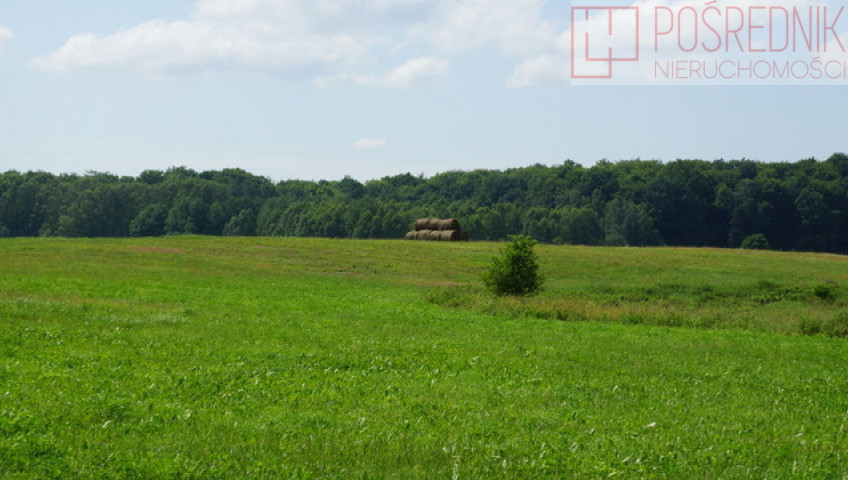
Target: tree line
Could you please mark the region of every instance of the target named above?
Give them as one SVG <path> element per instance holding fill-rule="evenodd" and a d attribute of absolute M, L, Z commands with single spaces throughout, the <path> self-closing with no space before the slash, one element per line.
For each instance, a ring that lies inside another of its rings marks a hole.
<path fill-rule="evenodd" d="M 506 170 L 449 171 L 427 178 L 406 173 L 363 182 L 347 177 L 339 181 L 272 180 L 237 169 L 200 172 L 184 167 L 145 171 L 135 178 L 91 171 L 85 175 L 8 171 L 0 175 L 0 236 L 130 237 L 183 234 L 289 236 L 347 238 L 402 238 L 416 217 L 457 217 L 475 240 L 504 240 L 509 235 L 526 235 L 546 243 L 594 245 L 652 245 L 738 247 L 751 235 L 761 235 L 775 249 L 848 253 L 848 154 L 836 153 L 825 161 L 809 159 L 788 163 L 764 163 L 747 160 L 718 161 L 684 160 L 669 162 L 634 160 L 616 162 L 602 161 L 588 168 L 569 161 L 553 166 L 536 165 Z"/>

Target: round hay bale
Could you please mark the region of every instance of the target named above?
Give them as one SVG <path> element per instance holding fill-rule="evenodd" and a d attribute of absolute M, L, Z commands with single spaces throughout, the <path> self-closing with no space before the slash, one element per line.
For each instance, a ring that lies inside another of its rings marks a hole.
<path fill-rule="evenodd" d="M 428 230 L 430 219 L 425 218 L 423 219 L 419 219 L 415 221 L 414 228 L 415 231 Z"/>
<path fill-rule="evenodd" d="M 411 232 L 407 232 L 404 237 L 405 240 L 415 240 L 416 238 L 416 232 L 414 231 L 409 231 Z"/>
<path fill-rule="evenodd" d="M 441 236 L 439 231 L 430 230 L 428 233 L 427 239 L 433 241 L 439 241 L 441 240 Z"/>
<path fill-rule="evenodd" d="M 460 230 L 460 226 L 458 220 L 454 219 L 444 219 L 442 220 L 437 220 L 438 230 Z"/>
<path fill-rule="evenodd" d="M 458 232 L 455 230 L 443 230 L 439 232 L 439 239 L 442 241 L 458 241 Z"/>

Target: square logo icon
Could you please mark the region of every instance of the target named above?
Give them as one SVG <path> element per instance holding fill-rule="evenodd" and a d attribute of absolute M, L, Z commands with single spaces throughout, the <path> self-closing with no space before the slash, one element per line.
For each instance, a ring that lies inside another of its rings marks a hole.
<path fill-rule="evenodd" d="M 575 80 L 586 79 L 612 79 L 615 72 L 615 64 L 619 62 L 639 62 L 639 47 L 640 11 L 639 6 L 571 6 L 571 78 Z"/>

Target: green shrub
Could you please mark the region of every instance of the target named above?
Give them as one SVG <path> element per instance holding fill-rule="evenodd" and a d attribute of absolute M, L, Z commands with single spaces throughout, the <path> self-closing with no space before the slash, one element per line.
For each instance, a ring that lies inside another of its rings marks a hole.
<path fill-rule="evenodd" d="M 800 323 L 799 327 L 802 334 L 807 335 L 824 335 L 832 337 L 844 338 L 848 336 L 848 310 L 842 310 L 833 317 L 828 320 L 823 320 L 803 319 Z"/>
<path fill-rule="evenodd" d="M 829 336 L 834 337 L 845 338 L 848 334 L 848 311 L 843 310 L 830 319 L 825 325 L 824 332 Z"/>
<path fill-rule="evenodd" d="M 816 319 L 802 318 L 799 324 L 799 330 L 803 335 L 812 336 L 816 335 L 821 334 L 823 329 L 823 325 L 821 321 Z"/>
<path fill-rule="evenodd" d="M 836 284 L 831 282 L 827 282 L 829 283 L 820 284 L 813 286 L 813 292 L 816 297 L 827 302 L 832 302 L 835 300 L 835 296 L 837 288 Z"/>
<path fill-rule="evenodd" d="M 746 237 L 742 242 L 741 247 L 742 249 L 765 250 L 770 250 L 770 245 L 768 241 L 764 235 L 760 233 Z"/>
<path fill-rule="evenodd" d="M 541 291 L 543 280 L 539 274 L 538 256 L 533 249 L 537 242 L 531 237 L 519 235 L 509 237 L 510 241 L 501 252 L 501 256 L 495 258 L 483 276 L 483 281 L 487 288 L 498 295 L 531 296 Z"/>
<path fill-rule="evenodd" d="M 458 308 L 473 304 L 472 298 L 474 293 L 470 287 L 464 286 L 453 286 L 449 287 L 434 289 L 425 294 L 425 299 L 429 302 L 443 307 Z"/>
<path fill-rule="evenodd" d="M 130 235 L 133 237 L 140 237 L 159 236 L 163 235 L 165 227 L 165 222 L 168 215 L 168 209 L 166 205 L 162 204 L 151 204 L 144 208 L 130 223 Z"/>

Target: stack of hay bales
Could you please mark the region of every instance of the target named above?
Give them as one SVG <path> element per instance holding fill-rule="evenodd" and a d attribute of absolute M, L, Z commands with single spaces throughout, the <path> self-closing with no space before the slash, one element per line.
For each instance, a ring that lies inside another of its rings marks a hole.
<path fill-rule="evenodd" d="M 414 225 L 414 230 L 409 232 L 405 235 L 405 239 L 410 240 L 445 241 L 469 241 L 470 237 L 469 233 L 461 228 L 457 219 L 446 219 L 426 218 L 417 220 Z"/>

